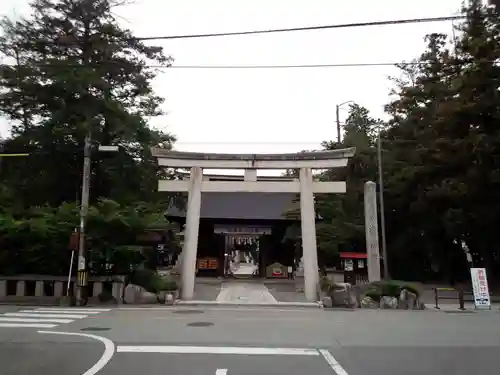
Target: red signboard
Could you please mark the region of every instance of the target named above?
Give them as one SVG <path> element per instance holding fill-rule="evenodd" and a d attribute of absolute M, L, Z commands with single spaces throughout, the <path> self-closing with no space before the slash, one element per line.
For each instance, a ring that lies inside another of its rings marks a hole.
<path fill-rule="evenodd" d="M 78 250 L 79 242 L 79 233 L 75 231 L 71 233 L 68 246 L 69 250 L 76 251 Z"/>
<path fill-rule="evenodd" d="M 367 255 L 366 253 L 348 252 L 340 252 L 339 254 L 341 259 L 367 259 Z"/>

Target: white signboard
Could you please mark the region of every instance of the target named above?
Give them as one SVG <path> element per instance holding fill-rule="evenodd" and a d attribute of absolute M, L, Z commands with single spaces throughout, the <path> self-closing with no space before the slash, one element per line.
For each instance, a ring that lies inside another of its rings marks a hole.
<path fill-rule="evenodd" d="M 368 279 L 371 282 L 381 281 L 380 262 L 380 257 L 378 235 L 378 218 L 376 192 L 376 183 L 369 181 L 365 183 L 364 192 L 364 203 L 365 223 L 367 258 Z"/>
<path fill-rule="evenodd" d="M 473 290 L 475 309 L 491 309 L 491 304 L 488 286 L 486 272 L 485 268 L 471 268 L 471 274 Z"/>
<path fill-rule="evenodd" d="M 85 268 L 86 264 L 85 261 L 85 257 L 81 256 L 79 256 L 78 259 L 78 268 L 76 269 L 81 270 L 85 270 L 86 266 Z"/>
<path fill-rule="evenodd" d="M 349 259 L 346 259 L 345 262 L 345 271 L 353 271 L 353 260 Z"/>

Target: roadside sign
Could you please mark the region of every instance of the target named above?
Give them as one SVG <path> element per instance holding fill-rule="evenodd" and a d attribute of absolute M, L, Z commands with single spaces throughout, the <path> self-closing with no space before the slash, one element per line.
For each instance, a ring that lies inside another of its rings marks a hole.
<path fill-rule="evenodd" d="M 345 271 L 353 271 L 354 267 L 353 260 L 351 259 L 346 259 L 345 262 Z"/>
<path fill-rule="evenodd" d="M 75 231 L 72 232 L 69 239 L 69 242 L 68 246 L 69 250 L 73 251 L 77 251 L 79 246 L 79 234 L 75 228 Z"/>
<path fill-rule="evenodd" d="M 483 268 L 470 268 L 473 290 L 475 309 L 491 309 L 491 304 L 488 285 L 487 281 L 486 270 Z"/>
<path fill-rule="evenodd" d="M 86 266 L 86 262 L 85 257 L 80 255 L 79 257 L 78 255 L 78 266 L 77 270 L 79 271 L 81 270 L 85 270 Z"/>
<path fill-rule="evenodd" d="M 108 145 L 99 145 L 98 148 L 99 151 L 104 152 L 117 152 L 119 150 L 118 146 Z"/>

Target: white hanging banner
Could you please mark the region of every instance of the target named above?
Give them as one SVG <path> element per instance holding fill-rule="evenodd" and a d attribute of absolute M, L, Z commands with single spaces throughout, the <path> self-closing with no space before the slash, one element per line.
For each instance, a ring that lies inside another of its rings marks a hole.
<path fill-rule="evenodd" d="M 491 309 L 491 303 L 486 273 L 486 270 L 483 268 L 470 268 L 473 289 L 475 309 Z"/>

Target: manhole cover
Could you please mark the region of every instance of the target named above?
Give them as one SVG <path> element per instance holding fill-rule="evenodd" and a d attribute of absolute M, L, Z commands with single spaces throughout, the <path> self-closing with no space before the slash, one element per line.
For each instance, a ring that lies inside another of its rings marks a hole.
<path fill-rule="evenodd" d="M 110 330 L 110 328 L 104 327 L 85 327 L 87 328 L 82 328 L 81 331 L 106 331 Z"/>
<path fill-rule="evenodd" d="M 191 322 L 193 323 L 188 323 L 187 326 L 194 327 L 206 327 L 214 325 L 214 323 L 210 322 Z"/>
<path fill-rule="evenodd" d="M 177 310 L 172 312 L 172 313 L 177 314 L 201 314 L 205 312 L 201 310 Z"/>

